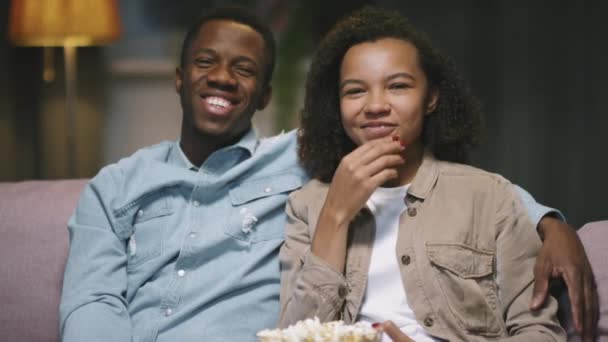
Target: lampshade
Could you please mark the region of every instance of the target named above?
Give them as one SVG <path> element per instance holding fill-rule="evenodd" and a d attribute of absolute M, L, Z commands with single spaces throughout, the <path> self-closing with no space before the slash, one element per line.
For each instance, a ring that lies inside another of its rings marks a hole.
<path fill-rule="evenodd" d="M 82 46 L 103 44 L 108 43 L 118 38 L 121 28 L 117 4 L 117 0 L 12 0 L 9 19 L 9 38 L 15 45 L 34 46 Z"/>

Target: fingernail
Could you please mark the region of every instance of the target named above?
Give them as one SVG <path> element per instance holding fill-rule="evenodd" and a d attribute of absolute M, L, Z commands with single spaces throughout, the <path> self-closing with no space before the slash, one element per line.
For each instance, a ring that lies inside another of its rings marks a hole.
<path fill-rule="evenodd" d="M 392 136 L 392 141 L 396 141 L 400 140 L 398 136 Z"/>
<path fill-rule="evenodd" d="M 404 141 L 400 141 L 400 145 L 404 148 L 406 147 L 406 143 Z"/>
<path fill-rule="evenodd" d="M 376 322 L 372 324 L 372 328 L 373 328 L 375 329 L 380 327 L 380 323 Z"/>

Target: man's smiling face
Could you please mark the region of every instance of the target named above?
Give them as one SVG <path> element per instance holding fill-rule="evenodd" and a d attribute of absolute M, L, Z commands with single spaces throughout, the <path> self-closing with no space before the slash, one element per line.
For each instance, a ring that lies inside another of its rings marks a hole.
<path fill-rule="evenodd" d="M 251 119 L 255 111 L 266 106 L 270 97 L 270 86 L 263 83 L 264 74 L 268 66 L 263 38 L 261 34 L 249 26 L 229 20 L 210 20 L 202 25 L 187 50 L 184 65 L 176 71 L 176 90 L 180 95 L 183 112 L 182 135 L 192 134 L 212 139 L 218 142 L 229 141 L 245 133 L 250 127 Z"/>

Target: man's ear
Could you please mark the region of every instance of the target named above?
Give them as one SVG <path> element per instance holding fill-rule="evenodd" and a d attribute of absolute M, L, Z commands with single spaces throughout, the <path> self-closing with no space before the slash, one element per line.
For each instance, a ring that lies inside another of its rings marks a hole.
<path fill-rule="evenodd" d="M 256 109 L 259 110 L 263 110 L 269 104 L 272 94 L 272 88 L 270 84 L 269 84 L 265 86 L 265 87 L 262 94 L 261 94 L 259 102 L 257 105 Z"/>
<path fill-rule="evenodd" d="M 428 115 L 435 111 L 439 98 L 439 91 L 440 90 L 435 87 L 434 87 L 429 91 L 425 115 Z"/>
<path fill-rule="evenodd" d="M 182 81 L 183 77 L 183 69 L 182 71 L 181 67 L 177 67 L 175 71 L 175 89 L 178 94 L 181 94 Z"/>

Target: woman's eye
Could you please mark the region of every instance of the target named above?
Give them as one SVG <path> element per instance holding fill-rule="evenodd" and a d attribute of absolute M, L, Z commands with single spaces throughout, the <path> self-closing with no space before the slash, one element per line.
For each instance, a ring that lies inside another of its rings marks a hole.
<path fill-rule="evenodd" d="M 406 83 L 394 83 L 389 86 L 390 89 L 396 89 L 398 90 L 410 88 L 410 85 Z"/>
<path fill-rule="evenodd" d="M 346 96 L 355 95 L 360 94 L 364 92 L 364 89 L 360 88 L 351 88 L 343 91 L 343 95 Z"/>

